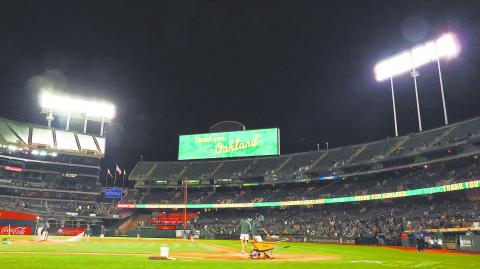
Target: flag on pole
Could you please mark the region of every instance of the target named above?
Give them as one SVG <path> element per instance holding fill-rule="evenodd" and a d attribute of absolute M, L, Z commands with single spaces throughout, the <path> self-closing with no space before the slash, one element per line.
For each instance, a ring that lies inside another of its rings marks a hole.
<path fill-rule="evenodd" d="M 126 172 L 124 168 L 123 170 L 122 185 L 122 189 L 124 186 L 125 182 Z"/>
<path fill-rule="evenodd" d="M 122 171 L 118 165 L 116 165 L 116 173 L 119 173 L 117 174 L 122 175 Z"/>
<path fill-rule="evenodd" d="M 113 178 L 113 176 L 110 170 L 108 168 L 107 171 L 107 175 L 111 178 Z"/>

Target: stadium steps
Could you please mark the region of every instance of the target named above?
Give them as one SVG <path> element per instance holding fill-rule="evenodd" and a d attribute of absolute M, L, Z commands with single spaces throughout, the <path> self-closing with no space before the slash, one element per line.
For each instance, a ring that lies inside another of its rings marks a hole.
<path fill-rule="evenodd" d="M 119 200 L 117 204 L 123 203 L 125 199 L 126 199 L 129 194 L 129 190 L 130 189 L 126 188 L 126 192 L 124 196 Z"/>
<path fill-rule="evenodd" d="M 402 139 L 391 148 L 386 154 L 384 158 L 387 158 L 397 151 L 400 148 L 408 141 L 410 137 L 407 136 Z"/>
<path fill-rule="evenodd" d="M 256 158 L 251 164 L 247 166 L 243 172 L 243 175 L 246 175 L 251 168 L 257 163 L 258 159 Z"/>
<path fill-rule="evenodd" d="M 312 167 L 316 167 L 320 161 L 322 161 L 328 154 L 328 150 L 323 153 L 325 154 L 320 155 L 319 158 L 312 163 Z"/>
<path fill-rule="evenodd" d="M 348 164 L 350 163 L 363 152 L 366 150 L 367 146 L 368 145 L 364 145 L 361 147 L 350 157 L 349 158 L 346 162 Z"/>
<path fill-rule="evenodd" d="M 454 130 L 459 127 L 457 126 L 452 126 L 452 127 L 443 132 L 442 134 L 432 141 L 431 145 L 434 145 L 438 143 L 444 139 L 446 137 Z"/>
<path fill-rule="evenodd" d="M 150 178 L 152 174 L 155 170 L 157 168 L 157 164 L 154 164 L 149 170 L 146 175 L 145 178 Z"/>
<path fill-rule="evenodd" d="M 278 173 L 278 171 L 279 171 L 285 167 L 285 166 L 292 158 L 292 156 L 288 156 L 290 157 L 286 158 L 286 160 L 281 163 L 275 171 Z"/>
<path fill-rule="evenodd" d="M 118 228 L 119 231 L 125 231 L 131 223 L 133 219 L 133 216 L 131 216 L 121 224 Z"/>
<path fill-rule="evenodd" d="M 181 179 L 190 166 L 192 166 L 192 163 L 188 164 L 190 165 L 186 165 L 178 175 L 179 179 L 180 177 Z"/>
<path fill-rule="evenodd" d="M 220 162 L 222 163 L 218 163 L 220 164 L 214 169 L 210 175 L 210 177 L 214 176 L 220 169 L 223 165 L 224 163 L 225 162 Z"/>

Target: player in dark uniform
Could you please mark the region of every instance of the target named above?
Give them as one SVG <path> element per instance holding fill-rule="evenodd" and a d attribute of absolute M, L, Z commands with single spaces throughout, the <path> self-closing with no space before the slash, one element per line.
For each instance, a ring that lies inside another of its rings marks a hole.
<path fill-rule="evenodd" d="M 195 228 L 193 224 L 190 224 L 189 226 L 188 237 L 191 241 L 191 243 L 195 243 L 194 237 L 195 235 Z"/>
<path fill-rule="evenodd" d="M 238 227 L 236 227 L 240 229 L 240 239 L 242 243 L 242 250 L 241 254 L 245 254 L 245 250 L 247 249 L 249 239 L 250 239 L 251 226 L 250 219 L 242 219 Z"/>
<path fill-rule="evenodd" d="M 106 233 L 106 229 L 104 225 L 101 225 L 100 233 L 100 237 L 103 242 L 103 239 Z"/>
<path fill-rule="evenodd" d="M 45 225 L 42 230 L 41 235 L 42 233 L 42 241 L 46 241 L 48 239 L 48 235 L 50 226 L 48 220 L 45 224 Z"/>
<path fill-rule="evenodd" d="M 90 238 L 92 234 L 92 230 L 89 224 L 87 224 L 87 226 L 85 230 L 85 238 L 88 240 L 86 241 L 90 241 Z"/>
<path fill-rule="evenodd" d="M 414 233 L 415 240 L 417 249 L 418 252 L 422 252 L 424 251 L 425 241 L 425 233 L 422 227 L 421 226 L 415 230 Z"/>
<path fill-rule="evenodd" d="M 260 232 L 260 230 L 263 230 L 262 225 L 264 218 L 262 215 L 260 215 L 254 220 L 253 220 L 251 228 L 251 232 L 253 236 L 253 240 L 256 242 L 263 242 Z"/>

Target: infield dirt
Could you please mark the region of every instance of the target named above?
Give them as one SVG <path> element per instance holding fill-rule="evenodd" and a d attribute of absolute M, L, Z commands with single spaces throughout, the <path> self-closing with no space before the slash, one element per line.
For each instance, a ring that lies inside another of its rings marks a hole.
<path fill-rule="evenodd" d="M 250 258 L 248 254 L 241 254 L 239 251 L 232 248 L 218 245 L 213 243 L 203 241 L 197 243 L 211 246 L 215 250 L 202 252 L 200 251 L 170 251 L 170 257 L 174 259 L 189 260 L 222 260 L 251 261 L 256 261 Z M 130 256 L 143 256 L 150 257 L 158 255 L 157 253 L 134 253 L 124 252 L 120 253 L 116 252 L 52 252 L 42 251 L 0 251 L 0 253 L 10 253 L 47 255 L 110 255 L 115 256 L 119 255 Z M 337 260 L 341 258 L 333 255 L 294 254 L 295 253 L 276 253 L 274 249 L 271 259 L 267 259 L 266 261 L 312 261 L 333 260 Z M 76 243 L 67 242 L 63 242 L 60 240 L 50 240 L 39 242 L 33 240 L 23 239 L 13 241 L 15 245 L 73 245 Z M 258 260 L 266 260 L 261 258 Z M 135 242 L 135 239 L 130 240 Z"/>

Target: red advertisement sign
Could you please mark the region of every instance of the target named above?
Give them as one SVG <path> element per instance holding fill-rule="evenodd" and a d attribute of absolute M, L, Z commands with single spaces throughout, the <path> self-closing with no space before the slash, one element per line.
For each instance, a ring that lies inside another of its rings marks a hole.
<path fill-rule="evenodd" d="M 176 224 L 183 223 L 185 217 L 183 213 L 179 213 L 173 212 L 171 213 L 162 213 L 157 216 L 150 219 L 149 222 L 152 224 Z M 188 221 L 189 221 L 193 218 L 197 217 L 199 215 L 195 212 L 187 212 L 186 216 L 187 220 Z"/>
<path fill-rule="evenodd" d="M 59 235 L 66 236 L 75 236 L 84 232 L 85 230 L 85 228 L 60 228 L 57 230 L 57 234 Z"/>
<path fill-rule="evenodd" d="M 12 166 L 10 166 L 8 165 L 3 168 L 8 171 L 18 172 L 22 172 L 23 170 L 23 168 Z"/>
<path fill-rule="evenodd" d="M 136 208 L 136 204 L 117 204 L 117 208 Z"/>
<path fill-rule="evenodd" d="M 31 227 L 25 226 L 0 226 L 0 235 L 30 235 L 31 233 Z M 10 228 L 10 233 L 9 231 Z"/>
<path fill-rule="evenodd" d="M 158 230 L 176 230 L 176 225 L 157 225 L 156 228 Z"/>
<path fill-rule="evenodd" d="M 4 210 L 0 210 L 0 219 L 6 219 L 25 220 L 31 220 L 36 221 L 36 215 L 30 214 L 20 213 L 9 211 Z"/>

